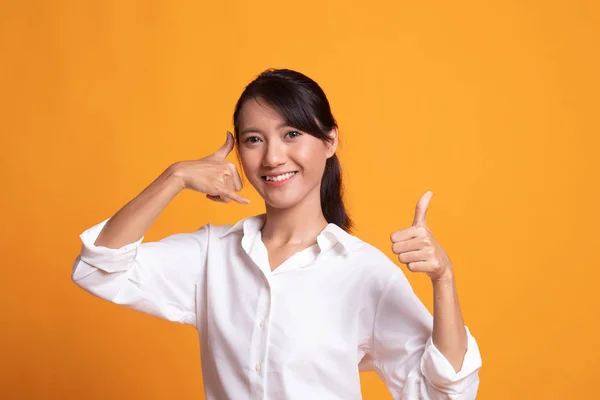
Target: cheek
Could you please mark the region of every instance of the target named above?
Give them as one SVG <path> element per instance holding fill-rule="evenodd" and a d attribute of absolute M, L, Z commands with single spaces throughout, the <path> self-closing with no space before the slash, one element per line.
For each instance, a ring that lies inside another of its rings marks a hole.
<path fill-rule="evenodd" d="M 324 169 L 326 161 L 326 155 L 324 151 L 320 148 L 316 146 L 305 146 L 297 149 L 295 153 L 295 161 L 303 167 L 305 171 L 311 174 L 320 175 Z"/>
<path fill-rule="evenodd" d="M 240 158 L 241 166 L 247 179 L 253 184 L 256 180 L 256 173 L 261 167 L 261 158 L 259 152 L 245 151 L 241 150 L 239 154 L 240 154 Z"/>
<path fill-rule="evenodd" d="M 241 164 L 245 171 L 251 172 L 251 171 L 255 170 L 260 163 L 260 157 L 257 152 L 254 152 L 246 150 L 239 151 Z"/>

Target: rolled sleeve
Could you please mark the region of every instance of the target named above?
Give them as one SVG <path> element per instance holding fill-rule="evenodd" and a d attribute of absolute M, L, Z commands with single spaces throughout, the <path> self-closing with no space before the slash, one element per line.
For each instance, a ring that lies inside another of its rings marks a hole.
<path fill-rule="evenodd" d="M 475 338 L 471 334 L 469 328 L 465 325 L 465 329 L 468 339 L 467 348 L 460 371 L 456 372 L 451 364 L 435 345 L 431 336 L 427 342 L 424 353 L 421 359 L 420 370 L 430 384 L 449 394 L 451 399 L 476 398 L 461 396 L 461 394 L 468 393 L 470 388 L 474 386 L 478 386 L 478 371 L 482 365 L 481 355 Z"/>
<path fill-rule="evenodd" d="M 397 269 L 384 288 L 376 308 L 373 335 L 372 353 L 374 369 L 382 379 L 395 400 L 474 400 L 479 386 L 478 370 L 481 366 L 481 359 L 477 343 L 465 326 L 468 337 L 468 347 L 461 370 L 457 374 L 450 363 L 433 343 L 433 316 L 416 295 L 402 271 Z"/>
<path fill-rule="evenodd" d="M 192 233 L 180 233 L 168 236 L 156 242 L 143 242 L 144 237 L 117 249 L 93 245 L 109 218 L 80 233 L 80 237 L 82 245 L 80 253 L 76 259 L 72 271 L 72 280 L 79 286 L 90 293 L 105 300 L 145 313 L 171 321 L 195 325 L 196 321 L 196 287 L 203 279 L 207 253 L 210 225 L 205 225 Z"/>
<path fill-rule="evenodd" d="M 80 238 L 82 245 L 81 252 L 79 258 L 83 263 L 82 264 L 76 263 L 73 272 L 73 279 L 76 280 L 80 279 L 99 269 L 109 273 L 125 271 L 131 267 L 136 256 L 137 250 L 143 241 L 144 236 L 135 242 L 125 245 L 118 249 L 114 249 L 101 246 L 97 246 L 94 244 L 103 228 L 110 219 L 106 219 L 81 233 Z"/>

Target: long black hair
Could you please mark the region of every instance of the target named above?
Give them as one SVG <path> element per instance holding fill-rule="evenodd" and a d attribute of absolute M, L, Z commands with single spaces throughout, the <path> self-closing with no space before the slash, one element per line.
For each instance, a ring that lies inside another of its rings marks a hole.
<path fill-rule="evenodd" d="M 238 124 L 240 111 L 245 102 L 250 99 L 261 99 L 280 112 L 287 124 L 322 140 L 331 142 L 331 138 L 326 134 L 337 127 L 337 123 L 331 111 L 329 102 L 322 88 L 313 80 L 301 73 L 287 69 L 267 69 L 246 86 L 236 105 L 233 118 L 236 145 L 239 146 Z M 343 201 L 342 169 L 336 153 L 326 160 L 326 164 L 320 187 L 320 194 L 322 211 L 327 222 L 336 224 L 347 232 L 351 231 L 353 223 L 347 213 Z"/>

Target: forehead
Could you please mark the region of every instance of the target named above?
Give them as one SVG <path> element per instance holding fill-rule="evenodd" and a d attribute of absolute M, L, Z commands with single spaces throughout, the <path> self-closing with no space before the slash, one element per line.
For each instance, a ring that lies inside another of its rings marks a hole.
<path fill-rule="evenodd" d="M 250 126 L 261 125 L 279 125 L 285 121 L 282 115 L 278 111 L 263 100 L 251 98 L 244 103 L 240 111 L 239 120 L 239 125 L 240 129 Z"/>

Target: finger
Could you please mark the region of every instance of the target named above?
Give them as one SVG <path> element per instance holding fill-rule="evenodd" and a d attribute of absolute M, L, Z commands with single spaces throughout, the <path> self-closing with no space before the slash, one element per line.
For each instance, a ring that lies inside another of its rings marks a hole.
<path fill-rule="evenodd" d="M 231 199 L 223 195 L 208 195 L 207 193 L 207 198 L 208 198 L 214 201 L 222 203 L 227 203 L 231 202 Z"/>
<path fill-rule="evenodd" d="M 232 191 L 226 190 L 224 190 L 221 194 L 220 196 L 224 197 L 237 202 L 241 204 L 249 204 L 250 200 L 243 197 Z"/>
<path fill-rule="evenodd" d="M 230 165 L 232 172 L 232 177 L 234 185 L 235 191 L 239 191 L 242 190 L 243 186 L 241 179 L 236 168 L 234 164 L 230 164 Z"/>
<path fill-rule="evenodd" d="M 219 202 L 224 203 L 223 199 L 220 196 L 216 195 L 217 196 L 208 194 L 207 193 L 206 197 L 211 200 L 217 202 Z"/>
<path fill-rule="evenodd" d="M 228 173 L 230 174 L 224 174 L 222 177 L 222 182 L 224 190 L 232 191 L 236 192 L 235 178 L 232 173 Z"/>
<path fill-rule="evenodd" d="M 398 258 L 401 263 L 405 264 L 413 262 L 423 261 L 427 261 L 430 259 L 431 253 L 427 251 L 422 250 L 415 251 L 405 252 L 398 255 Z"/>
<path fill-rule="evenodd" d="M 414 238 L 407 240 L 393 243 L 392 248 L 393 253 L 398 254 L 406 252 L 420 250 L 424 248 L 427 244 L 428 239 L 424 238 Z"/>
<path fill-rule="evenodd" d="M 416 208 L 415 214 L 413 222 L 413 226 L 419 226 L 426 225 L 426 215 L 429 203 L 432 196 L 434 192 L 428 191 L 421 198 L 418 202 Z"/>
<path fill-rule="evenodd" d="M 232 134 L 228 131 L 227 134 L 227 138 L 225 143 L 216 151 L 213 154 L 214 157 L 224 160 L 231 151 L 233 150 L 234 146 L 234 139 Z"/>
<path fill-rule="evenodd" d="M 427 231 L 425 227 L 419 226 L 413 226 L 399 231 L 397 231 L 391 234 L 390 238 L 393 243 L 405 241 L 414 238 L 420 237 L 424 237 L 427 235 Z"/>
<path fill-rule="evenodd" d="M 408 269 L 412 272 L 428 272 L 433 270 L 429 262 L 423 261 L 418 261 L 416 262 L 411 262 L 406 265 Z"/>

